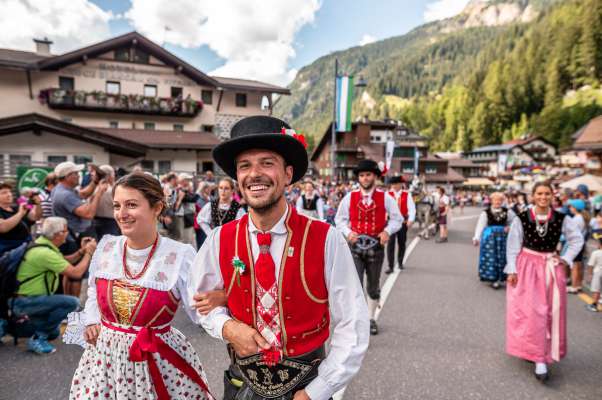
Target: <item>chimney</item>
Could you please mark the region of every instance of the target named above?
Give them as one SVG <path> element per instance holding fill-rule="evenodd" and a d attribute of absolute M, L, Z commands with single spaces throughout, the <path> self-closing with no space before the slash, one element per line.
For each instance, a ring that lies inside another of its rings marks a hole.
<path fill-rule="evenodd" d="M 51 41 L 46 37 L 43 38 L 45 39 L 33 39 L 36 45 L 36 53 L 42 55 L 51 55 L 50 49 L 50 45 L 54 43 Z"/>

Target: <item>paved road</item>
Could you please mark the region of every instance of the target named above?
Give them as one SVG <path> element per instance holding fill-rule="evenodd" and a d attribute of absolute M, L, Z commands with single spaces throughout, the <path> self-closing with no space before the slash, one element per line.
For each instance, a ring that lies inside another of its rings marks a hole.
<path fill-rule="evenodd" d="M 552 368 L 553 377 L 546 387 L 533 379 L 530 364 L 504 354 L 504 290 L 495 291 L 479 282 L 476 273 L 477 250 L 469 244 L 477 210 L 466 209 L 466 215 L 452 222 L 449 244 L 436 244 L 432 241 L 420 241 L 408 260 L 405 271 L 400 274 L 380 315 L 380 335 L 373 337 L 361 371 L 345 392 L 344 400 L 396 399 L 597 399 L 602 397 L 602 315 L 585 312 L 582 300 L 571 295 L 568 308 L 569 350 L 567 358 Z M 81 353 L 78 347 L 59 344 L 57 354 L 40 357 L 24 351 L 24 341 L 16 348 L 5 339 L 4 345 L 0 345 L 0 399 L 59 400 L 68 398 L 69 384 Z M 181 312 L 177 315 L 175 324 L 190 340 L 202 357 L 212 389 L 219 398 L 222 393 L 222 371 L 227 365 L 224 345 L 200 332 Z"/>

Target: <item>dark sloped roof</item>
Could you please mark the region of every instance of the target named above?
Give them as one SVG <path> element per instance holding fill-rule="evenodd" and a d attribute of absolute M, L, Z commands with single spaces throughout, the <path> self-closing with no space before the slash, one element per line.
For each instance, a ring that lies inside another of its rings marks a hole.
<path fill-rule="evenodd" d="M 95 128 L 88 128 L 77 125 L 39 114 L 33 113 L 29 114 L 19 115 L 0 119 L 0 136 L 20 133 L 25 131 L 42 132 L 48 132 L 101 146 L 117 154 L 125 155 L 131 157 L 139 157 L 145 155 L 146 151 L 146 146 L 142 143 L 131 141 L 121 136 L 108 135 Z"/>
<path fill-rule="evenodd" d="M 580 129 L 580 135 L 576 139 L 574 146 L 574 148 L 579 149 L 598 149 L 602 148 L 602 115 L 591 119 L 584 127 Z"/>
<path fill-rule="evenodd" d="M 181 131 L 150 130 L 138 129 L 101 128 L 91 128 L 111 136 L 120 138 L 152 148 L 173 149 L 180 149 L 209 150 L 221 142 L 214 134 L 203 132 Z"/>
<path fill-rule="evenodd" d="M 0 66 L 5 67 L 9 67 L 24 68 L 30 64 L 46 58 L 49 56 L 40 55 L 34 52 L 25 51 L 8 49 L 0 49 Z"/>
<path fill-rule="evenodd" d="M 254 80 L 241 79 L 235 78 L 221 77 L 211 76 L 223 86 L 233 90 L 258 91 L 290 95 L 290 90 L 282 87 Z"/>

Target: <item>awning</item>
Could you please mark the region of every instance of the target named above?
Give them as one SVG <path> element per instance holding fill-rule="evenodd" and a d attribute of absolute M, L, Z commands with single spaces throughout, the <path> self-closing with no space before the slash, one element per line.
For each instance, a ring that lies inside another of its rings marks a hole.
<path fill-rule="evenodd" d="M 602 177 L 589 174 L 584 175 L 580 176 L 560 184 L 560 187 L 564 188 L 568 188 L 574 190 L 576 190 L 578 186 L 582 184 L 587 185 L 589 191 L 594 191 L 598 193 L 602 193 Z"/>

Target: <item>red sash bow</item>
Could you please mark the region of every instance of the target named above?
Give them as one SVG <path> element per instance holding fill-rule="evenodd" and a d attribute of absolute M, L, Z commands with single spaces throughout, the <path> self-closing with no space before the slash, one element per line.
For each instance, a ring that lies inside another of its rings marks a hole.
<path fill-rule="evenodd" d="M 213 399 L 213 397 L 204 381 L 197 371 L 190 365 L 173 349 L 162 340 L 157 334 L 165 333 L 171 329 L 170 325 L 157 329 L 150 327 L 143 327 L 138 331 L 133 328 L 122 328 L 102 321 L 105 326 L 111 329 L 122 332 L 137 335 L 129 350 L 129 360 L 133 362 L 147 362 L 150 374 L 159 400 L 170 400 L 170 397 L 155 359 L 152 353 L 158 353 L 161 358 L 169 362 L 190 379 L 194 382 Z"/>

